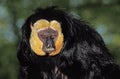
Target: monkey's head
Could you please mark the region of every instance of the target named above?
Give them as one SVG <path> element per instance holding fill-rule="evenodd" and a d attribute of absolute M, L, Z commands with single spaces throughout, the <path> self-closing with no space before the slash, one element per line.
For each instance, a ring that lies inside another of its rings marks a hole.
<path fill-rule="evenodd" d="M 53 56 L 59 54 L 63 45 L 63 43 L 64 37 L 62 33 L 61 24 L 57 21 L 55 20 L 49 21 L 45 19 L 41 19 L 37 21 L 33 24 L 31 24 L 31 27 L 30 25 L 32 32 L 31 30 L 30 41 L 29 39 L 30 45 L 32 49 L 36 54 L 41 56 L 48 55 Z"/>
<path fill-rule="evenodd" d="M 71 19 L 68 15 L 68 14 L 61 10 L 51 7 L 52 8 L 43 9 L 39 9 L 33 14 L 29 17 L 27 19 L 25 23 L 22 28 L 22 40 L 20 49 L 21 48 L 22 48 L 30 52 L 32 51 L 35 54 L 39 56 L 55 56 L 61 53 L 61 52 L 64 48 L 62 47 L 65 47 L 65 42 L 67 39 L 71 39 L 72 33 L 73 33 L 72 30 L 73 30 L 72 28 Z M 70 42 L 69 42 L 67 47 L 68 47 L 72 46 Z"/>

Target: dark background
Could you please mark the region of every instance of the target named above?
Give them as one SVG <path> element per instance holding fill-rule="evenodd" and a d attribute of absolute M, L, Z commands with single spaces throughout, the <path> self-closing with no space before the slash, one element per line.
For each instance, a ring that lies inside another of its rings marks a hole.
<path fill-rule="evenodd" d="M 108 48 L 115 58 L 117 63 L 120 64 L 120 0 L 30 0 L 0 0 L 0 79 L 17 79 L 18 69 L 18 61 L 16 57 L 18 45 L 21 38 L 21 27 L 28 16 L 32 14 L 35 9 L 35 8 L 40 7 L 45 8 L 43 7 L 49 6 L 56 5 L 63 9 L 72 14 L 76 17 L 81 18 L 91 24 L 93 28 L 97 30 L 102 36 Z"/>

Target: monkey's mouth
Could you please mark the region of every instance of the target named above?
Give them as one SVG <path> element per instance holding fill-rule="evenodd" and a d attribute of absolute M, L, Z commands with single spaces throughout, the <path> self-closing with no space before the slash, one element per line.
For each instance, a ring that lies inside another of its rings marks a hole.
<path fill-rule="evenodd" d="M 46 48 L 42 50 L 47 54 L 49 54 L 54 51 L 55 51 L 55 48 Z"/>

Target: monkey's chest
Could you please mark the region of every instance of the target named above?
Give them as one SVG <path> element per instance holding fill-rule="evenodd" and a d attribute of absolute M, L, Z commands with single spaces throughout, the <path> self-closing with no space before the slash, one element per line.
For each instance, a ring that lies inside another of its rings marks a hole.
<path fill-rule="evenodd" d="M 55 76 L 56 78 L 59 79 L 68 79 L 67 75 L 63 74 L 58 68 L 59 67 L 55 67 L 55 72 L 54 70 Z"/>
<path fill-rule="evenodd" d="M 60 71 L 58 67 L 55 67 L 54 71 L 49 72 L 51 73 L 42 72 L 43 78 L 44 79 L 68 79 L 68 76 L 64 74 Z"/>

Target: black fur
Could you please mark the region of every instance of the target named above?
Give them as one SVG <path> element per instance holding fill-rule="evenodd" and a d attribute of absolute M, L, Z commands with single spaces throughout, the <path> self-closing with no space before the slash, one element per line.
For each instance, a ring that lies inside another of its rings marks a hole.
<path fill-rule="evenodd" d="M 22 28 L 22 38 L 19 47 L 18 53 L 18 57 L 20 64 L 20 72 L 19 79 L 120 79 L 120 67 L 114 62 L 113 58 L 108 51 L 101 37 L 96 31 L 91 28 L 84 22 L 77 19 L 73 17 L 61 10 L 54 8 L 49 8 L 45 9 L 40 9 L 36 10 L 36 12 L 28 18 Z M 64 45 L 62 49 L 60 54 L 52 57 L 44 56 L 39 56 L 37 55 L 31 50 L 29 42 L 30 34 L 31 33 L 30 24 L 35 22 L 41 18 L 43 19 L 52 20 L 56 20 L 60 22 L 62 26 L 62 31 L 64 35 Z M 56 69 L 57 71 L 57 72 L 55 71 Z M 56 73 L 59 72 L 58 74 Z"/>

